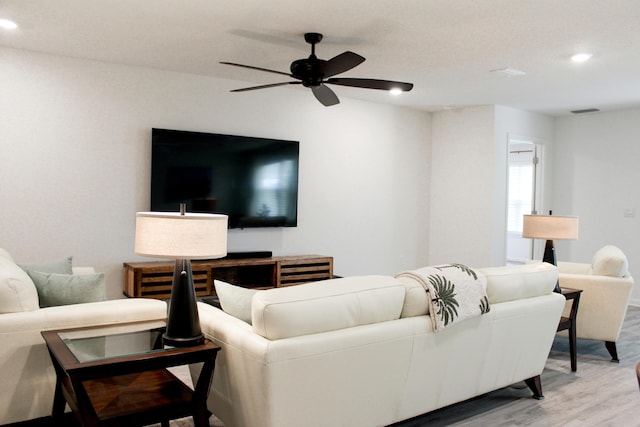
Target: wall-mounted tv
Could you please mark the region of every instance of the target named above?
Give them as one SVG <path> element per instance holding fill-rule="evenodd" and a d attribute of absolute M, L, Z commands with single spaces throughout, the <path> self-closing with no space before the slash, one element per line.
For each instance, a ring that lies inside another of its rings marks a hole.
<path fill-rule="evenodd" d="M 188 212 L 213 213 L 229 215 L 229 228 L 268 227 L 297 227 L 298 174 L 299 160 L 299 142 L 284 140 L 152 128 L 151 192 L 151 211 L 177 212 L 181 203 L 186 203 Z"/>

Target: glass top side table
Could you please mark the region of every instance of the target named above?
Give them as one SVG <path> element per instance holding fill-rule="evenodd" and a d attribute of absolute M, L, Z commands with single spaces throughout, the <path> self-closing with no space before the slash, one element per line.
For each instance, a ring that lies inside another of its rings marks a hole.
<path fill-rule="evenodd" d="M 167 425 L 170 419 L 193 416 L 195 426 L 208 426 L 209 411 L 205 405 L 219 347 L 208 340 L 201 345 L 190 347 L 163 347 L 161 338 L 164 331 L 164 322 L 139 322 L 126 324 L 74 329 L 45 331 L 42 334 L 52 359 L 57 377 L 52 415 L 54 424 L 62 420 L 66 401 L 82 425 L 91 426 L 114 426 L 128 424 L 143 425 L 157 423 Z M 184 383 L 166 368 L 200 362 L 204 362 L 201 373 L 193 389 Z"/>

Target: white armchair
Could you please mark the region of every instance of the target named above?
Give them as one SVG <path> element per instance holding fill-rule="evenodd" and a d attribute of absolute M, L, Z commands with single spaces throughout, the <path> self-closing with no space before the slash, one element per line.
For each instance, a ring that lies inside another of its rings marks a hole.
<path fill-rule="evenodd" d="M 558 262 L 560 287 L 582 289 L 577 316 L 577 338 L 603 341 L 614 362 L 618 362 L 616 343 L 618 339 L 626 313 L 634 281 L 628 270 L 628 262 L 624 253 L 618 248 L 608 244 L 594 254 L 592 263 Z M 568 301 L 563 316 L 567 316 L 572 302 Z"/>

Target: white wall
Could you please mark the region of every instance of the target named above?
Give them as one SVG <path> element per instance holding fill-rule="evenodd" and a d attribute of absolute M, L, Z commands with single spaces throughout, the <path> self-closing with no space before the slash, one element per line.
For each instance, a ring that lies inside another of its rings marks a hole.
<path fill-rule="evenodd" d="M 589 263 L 595 251 L 607 244 L 613 244 L 621 248 L 628 257 L 631 273 L 640 278 L 640 168 L 640 109 L 614 112 L 591 114 L 559 118 L 555 122 L 556 131 L 554 197 L 554 206 L 560 212 L 580 216 L 579 239 L 575 241 L 557 241 L 556 248 L 558 259 Z M 632 303 L 640 306 L 640 287 L 636 286 L 632 295 Z M 624 217 L 627 208 L 635 212 L 634 217 Z"/>
<path fill-rule="evenodd" d="M 133 254 L 134 212 L 149 209 L 150 129 L 156 127 L 300 140 L 301 144 L 299 218 L 298 228 L 230 231 L 229 251 L 272 250 L 276 254 L 321 254 L 335 256 L 335 274 L 345 275 L 378 273 L 388 274 L 427 263 L 429 227 L 431 115 L 423 112 L 343 98 L 339 106 L 323 108 L 308 90 L 281 88 L 237 94 L 227 92 L 243 83 L 198 76 L 45 55 L 1 48 L 0 75 L 3 90 L 0 99 L 0 246 L 8 250 L 18 262 L 43 261 L 73 254 L 75 265 L 91 265 L 107 273 L 108 298 L 120 297 L 122 262 L 142 259 Z"/>
<path fill-rule="evenodd" d="M 457 262 L 474 267 L 491 266 L 492 236 L 493 195 L 494 157 L 493 139 L 494 131 L 494 106 L 483 106 L 442 111 L 434 114 L 433 122 L 431 178 L 431 217 L 429 252 L 429 263 L 434 264 Z"/>
<path fill-rule="evenodd" d="M 545 141 L 550 150 L 553 131 L 553 121 L 550 117 L 502 106 L 479 106 L 443 111 L 434 114 L 432 141 L 432 175 L 431 230 L 429 248 L 429 261 L 434 264 L 458 262 L 477 267 L 506 264 L 507 165 L 509 134 L 534 139 L 538 142 Z M 551 183 L 550 177 L 545 182 Z"/>

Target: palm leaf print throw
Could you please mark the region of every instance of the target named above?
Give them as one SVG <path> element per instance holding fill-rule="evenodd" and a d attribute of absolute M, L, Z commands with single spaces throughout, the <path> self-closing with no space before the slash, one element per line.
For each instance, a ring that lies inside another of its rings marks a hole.
<path fill-rule="evenodd" d="M 420 283 L 428 294 L 429 306 L 429 311 L 434 331 L 437 332 L 447 327 L 466 319 L 479 316 L 490 311 L 489 303 L 486 292 L 486 278 L 482 275 L 478 275 L 473 269 L 461 264 L 450 264 L 446 265 L 425 267 L 415 270 L 399 273 L 396 277 L 404 276 L 412 278 Z"/>

